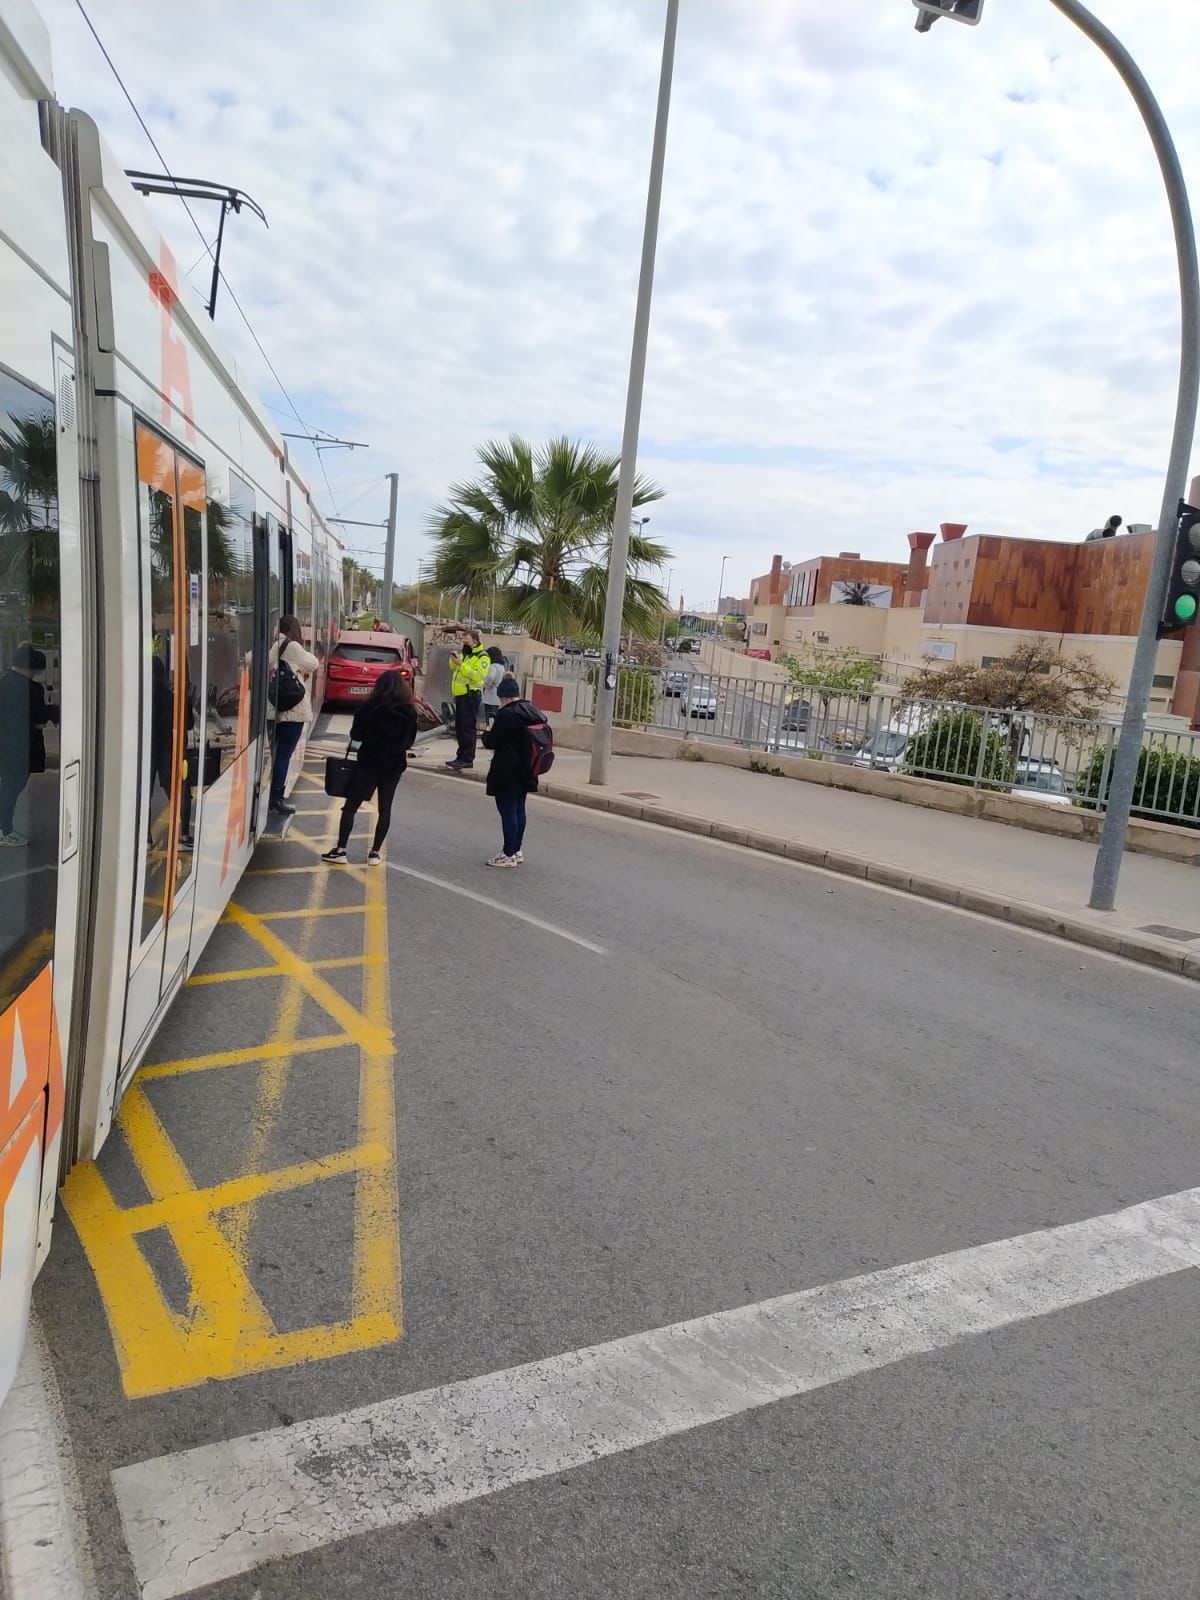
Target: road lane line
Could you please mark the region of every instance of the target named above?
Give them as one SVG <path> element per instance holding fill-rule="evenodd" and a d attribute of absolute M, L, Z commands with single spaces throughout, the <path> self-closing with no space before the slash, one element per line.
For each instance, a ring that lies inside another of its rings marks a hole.
<path fill-rule="evenodd" d="M 548 921 L 501 901 L 441 878 L 389 860 L 387 864 L 390 870 L 442 889 L 503 913 L 598 955 L 607 955 L 607 949 Z"/>
<path fill-rule="evenodd" d="M 391 1528 L 508 1487 L 559 1473 L 993 1331 L 1085 1303 L 1200 1265 L 1200 1187 L 1087 1220 L 966 1249 L 706 1316 L 484 1376 L 117 1469 L 112 1480 L 143 1600 L 170 1600 L 261 1565 L 373 1530 Z"/>
<path fill-rule="evenodd" d="M 99 1593 L 90 1557 L 83 1504 L 62 1403 L 49 1354 L 36 1319 L 31 1319 L 18 1375 L 0 1413 L 0 1593 L 12 1600 L 90 1600 Z"/>

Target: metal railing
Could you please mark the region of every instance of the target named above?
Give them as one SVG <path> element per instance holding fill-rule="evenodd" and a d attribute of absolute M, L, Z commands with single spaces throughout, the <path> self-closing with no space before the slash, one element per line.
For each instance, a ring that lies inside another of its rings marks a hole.
<path fill-rule="evenodd" d="M 916 700 L 899 693 L 850 694 L 781 682 L 732 677 L 684 660 L 662 669 L 623 665 L 619 670 L 614 719 L 617 726 L 736 745 L 770 755 L 793 755 L 949 782 L 1053 805 L 1105 810 L 1119 728 L 1115 722 Z M 1190 732 L 1151 730 L 1145 736 L 1133 807 L 1136 816 L 1200 829 L 1200 737 Z M 534 656 L 525 681 L 562 687 L 564 716 L 591 719 L 601 662 L 583 655 Z"/>

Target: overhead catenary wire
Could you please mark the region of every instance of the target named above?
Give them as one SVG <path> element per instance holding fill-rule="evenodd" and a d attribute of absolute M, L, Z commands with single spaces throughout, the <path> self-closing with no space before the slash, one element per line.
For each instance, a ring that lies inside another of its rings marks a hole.
<path fill-rule="evenodd" d="M 102 39 L 82 0 L 74 0 L 77 8 L 124 97 L 156 156 L 166 178 L 171 183 L 209 258 L 214 259 L 212 246 L 208 242 L 186 197 L 176 184 L 168 163 Z M 314 433 L 299 411 L 225 273 L 218 268 L 219 277 L 278 388 L 296 419 L 307 433 Z M 335 514 L 338 508 L 326 467 L 318 449 L 316 455 Z"/>

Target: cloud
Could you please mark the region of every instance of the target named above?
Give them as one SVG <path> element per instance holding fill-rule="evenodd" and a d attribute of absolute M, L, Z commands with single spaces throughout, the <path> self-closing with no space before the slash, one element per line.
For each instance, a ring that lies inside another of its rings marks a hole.
<path fill-rule="evenodd" d="M 1117 507 L 1133 521 L 1155 519 L 1174 399 L 1178 300 L 1165 200 L 1147 136 L 1111 68 L 1044 0 L 1006 0 L 975 30 L 944 23 L 918 38 L 908 0 L 832 9 L 826 0 L 699 0 L 682 8 L 644 410 L 642 467 L 667 487 L 654 530 L 675 549 L 676 589 L 704 598 L 729 552 L 727 586 L 744 589 L 777 550 L 793 560 L 841 547 L 901 559 L 907 531 L 955 518 L 981 530 L 1075 538 Z M 89 0 L 95 21 L 174 168 L 241 185 L 267 209 L 270 231 L 244 216 L 227 228 L 227 273 L 306 420 L 371 442 L 372 454 L 324 458 L 340 502 L 358 495 L 354 515 L 383 517 L 386 471 L 401 473 L 401 576 L 416 570 L 427 513 L 489 435 L 579 432 L 615 449 L 620 437 L 661 37 L 661 7 L 638 0 L 463 0 L 391 6 L 345 0 L 334 16 L 319 0 L 211 0 L 204 6 Z M 1200 194 L 1200 111 L 1191 81 L 1189 10 L 1107 0 L 1104 17 L 1132 46 L 1170 117 L 1193 188 Z M 152 156 L 69 0 L 40 0 L 53 32 L 60 96 L 94 112 L 126 165 L 149 167 Z M 152 202 L 185 270 L 202 245 L 170 201 Z M 288 414 L 226 304 L 219 319 L 271 406 Z M 379 548 L 383 538 L 363 528 L 349 542 Z"/>

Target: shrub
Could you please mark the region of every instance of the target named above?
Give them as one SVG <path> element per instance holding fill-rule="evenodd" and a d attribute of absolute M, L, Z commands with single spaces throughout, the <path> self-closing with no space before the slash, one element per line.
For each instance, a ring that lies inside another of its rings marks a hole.
<path fill-rule="evenodd" d="M 658 695 L 658 687 L 654 673 L 642 667 L 623 665 L 618 668 L 614 708 L 614 725 L 626 727 L 648 724 L 653 721 L 653 714 Z M 587 682 L 598 689 L 601 669 L 593 666 L 586 671 Z"/>
<path fill-rule="evenodd" d="M 978 779 L 987 787 L 1007 787 L 1012 783 L 1015 765 L 1009 742 L 992 727 L 985 727 L 979 715 L 968 711 L 939 714 L 923 731 L 912 736 L 905 750 L 904 769 L 909 774 L 953 783 L 972 784 Z"/>
<path fill-rule="evenodd" d="M 1188 827 L 1200 827 L 1200 759 L 1159 746 L 1152 746 L 1140 752 L 1131 814 L 1157 820 L 1168 820 Z M 1081 770 L 1076 791 L 1080 798 L 1106 805 L 1111 781 L 1111 767 L 1116 752 L 1097 747 L 1087 767 Z"/>

